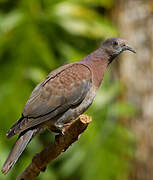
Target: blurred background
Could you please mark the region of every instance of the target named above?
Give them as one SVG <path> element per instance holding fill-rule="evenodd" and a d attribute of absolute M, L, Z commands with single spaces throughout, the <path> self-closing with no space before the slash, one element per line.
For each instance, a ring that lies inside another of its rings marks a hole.
<path fill-rule="evenodd" d="M 45 173 L 41 173 L 36 179 L 41 180 L 113 180 L 153 180 L 153 174 L 153 104 L 153 0 L 57 0 L 0 0 L 0 167 L 1 167 L 17 137 L 7 140 L 4 136 L 10 127 L 20 116 L 23 108 L 33 88 L 52 70 L 65 63 L 78 61 L 97 48 L 103 39 L 114 36 L 119 36 L 128 40 L 129 44 L 137 50 L 137 54 L 135 55 L 129 52 L 125 52 L 115 61 L 111 65 L 108 69 L 105 78 L 93 104 L 86 113 L 94 118 L 92 122 L 76 143 L 49 165 Z M 46 131 L 30 143 L 13 169 L 5 176 L 0 173 L 0 180 L 14 180 L 25 168 L 31 161 L 32 157 L 46 146 L 53 141 L 54 135 Z"/>

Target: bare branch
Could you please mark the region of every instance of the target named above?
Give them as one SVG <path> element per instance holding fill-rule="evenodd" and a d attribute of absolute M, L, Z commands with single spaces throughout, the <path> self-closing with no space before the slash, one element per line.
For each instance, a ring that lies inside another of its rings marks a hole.
<path fill-rule="evenodd" d="M 86 115 L 81 115 L 80 117 L 69 126 L 65 128 L 64 133 L 64 135 L 57 135 L 56 134 L 54 143 L 48 146 L 42 151 L 38 154 L 34 156 L 32 161 L 30 165 L 18 176 L 17 180 L 31 180 L 36 177 L 38 176 L 41 171 L 45 171 L 47 165 L 64 151 L 73 143 L 78 140 L 79 135 L 86 129 L 88 125 L 92 120 L 91 118 Z"/>

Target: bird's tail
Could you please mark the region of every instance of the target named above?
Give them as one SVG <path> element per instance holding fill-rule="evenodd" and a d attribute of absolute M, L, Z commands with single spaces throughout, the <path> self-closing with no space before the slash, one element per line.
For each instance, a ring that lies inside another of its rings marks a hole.
<path fill-rule="evenodd" d="M 1 172 L 2 170 L 2 173 L 6 174 L 14 165 L 24 150 L 27 145 L 31 140 L 37 133 L 39 131 L 38 127 L 37 129 L 35 129 L 24 131 L 20 134 L 14 146 L 13 147 L 13 148 L 5 162 L 3 166 Z"/>

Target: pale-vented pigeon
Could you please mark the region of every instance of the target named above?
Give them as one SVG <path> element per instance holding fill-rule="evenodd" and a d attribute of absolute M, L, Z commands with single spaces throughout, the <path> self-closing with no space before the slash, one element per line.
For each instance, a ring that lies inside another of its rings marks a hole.
<path fill-rule="evenodd" d="M 104 41 L 100 48 L 93 52 L 83 59 L 75 63 L 66 64 L 51 72 L 41 83 L 36 86 L 31 95 L 24 108 L 21 118 L 11 127 L 6 136 L 9 138 L 19 133 L 20 134 L 10 154 L 4 164 L 2 170 L 3 173 L 7 173 L 16 162 L 23 151 L 32 138 L 42 130 L 46 127 L 48 127 L 54 132 L 62 132 L 59 128 L 70 122 L 86 111 L 88 107 L 92 104 L 97 91 L 102 81 L 107 67 L 113 60 L 113 59 L 123 51 L 127 50 L 131 51 L 135 53 L 135 50 L 128 45 L 124 39 L 118 38 L 111 38 Z"/>

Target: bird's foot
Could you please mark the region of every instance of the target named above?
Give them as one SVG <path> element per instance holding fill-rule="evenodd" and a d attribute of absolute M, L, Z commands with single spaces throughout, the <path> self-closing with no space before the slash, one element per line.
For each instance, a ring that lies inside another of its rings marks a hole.
<path fill-rule="evenodd" d="M 69 122 L 69 123 L 64 124 L 64 127 L 68 127 L 72 125 L 73 122 Z"/>
<path fill-rule="evenodd" d="M 72 122 L 71 122 L 64 124 L 62 130 L 63 133 L 65 133 L 65 132 L 72 124 Z"/>

